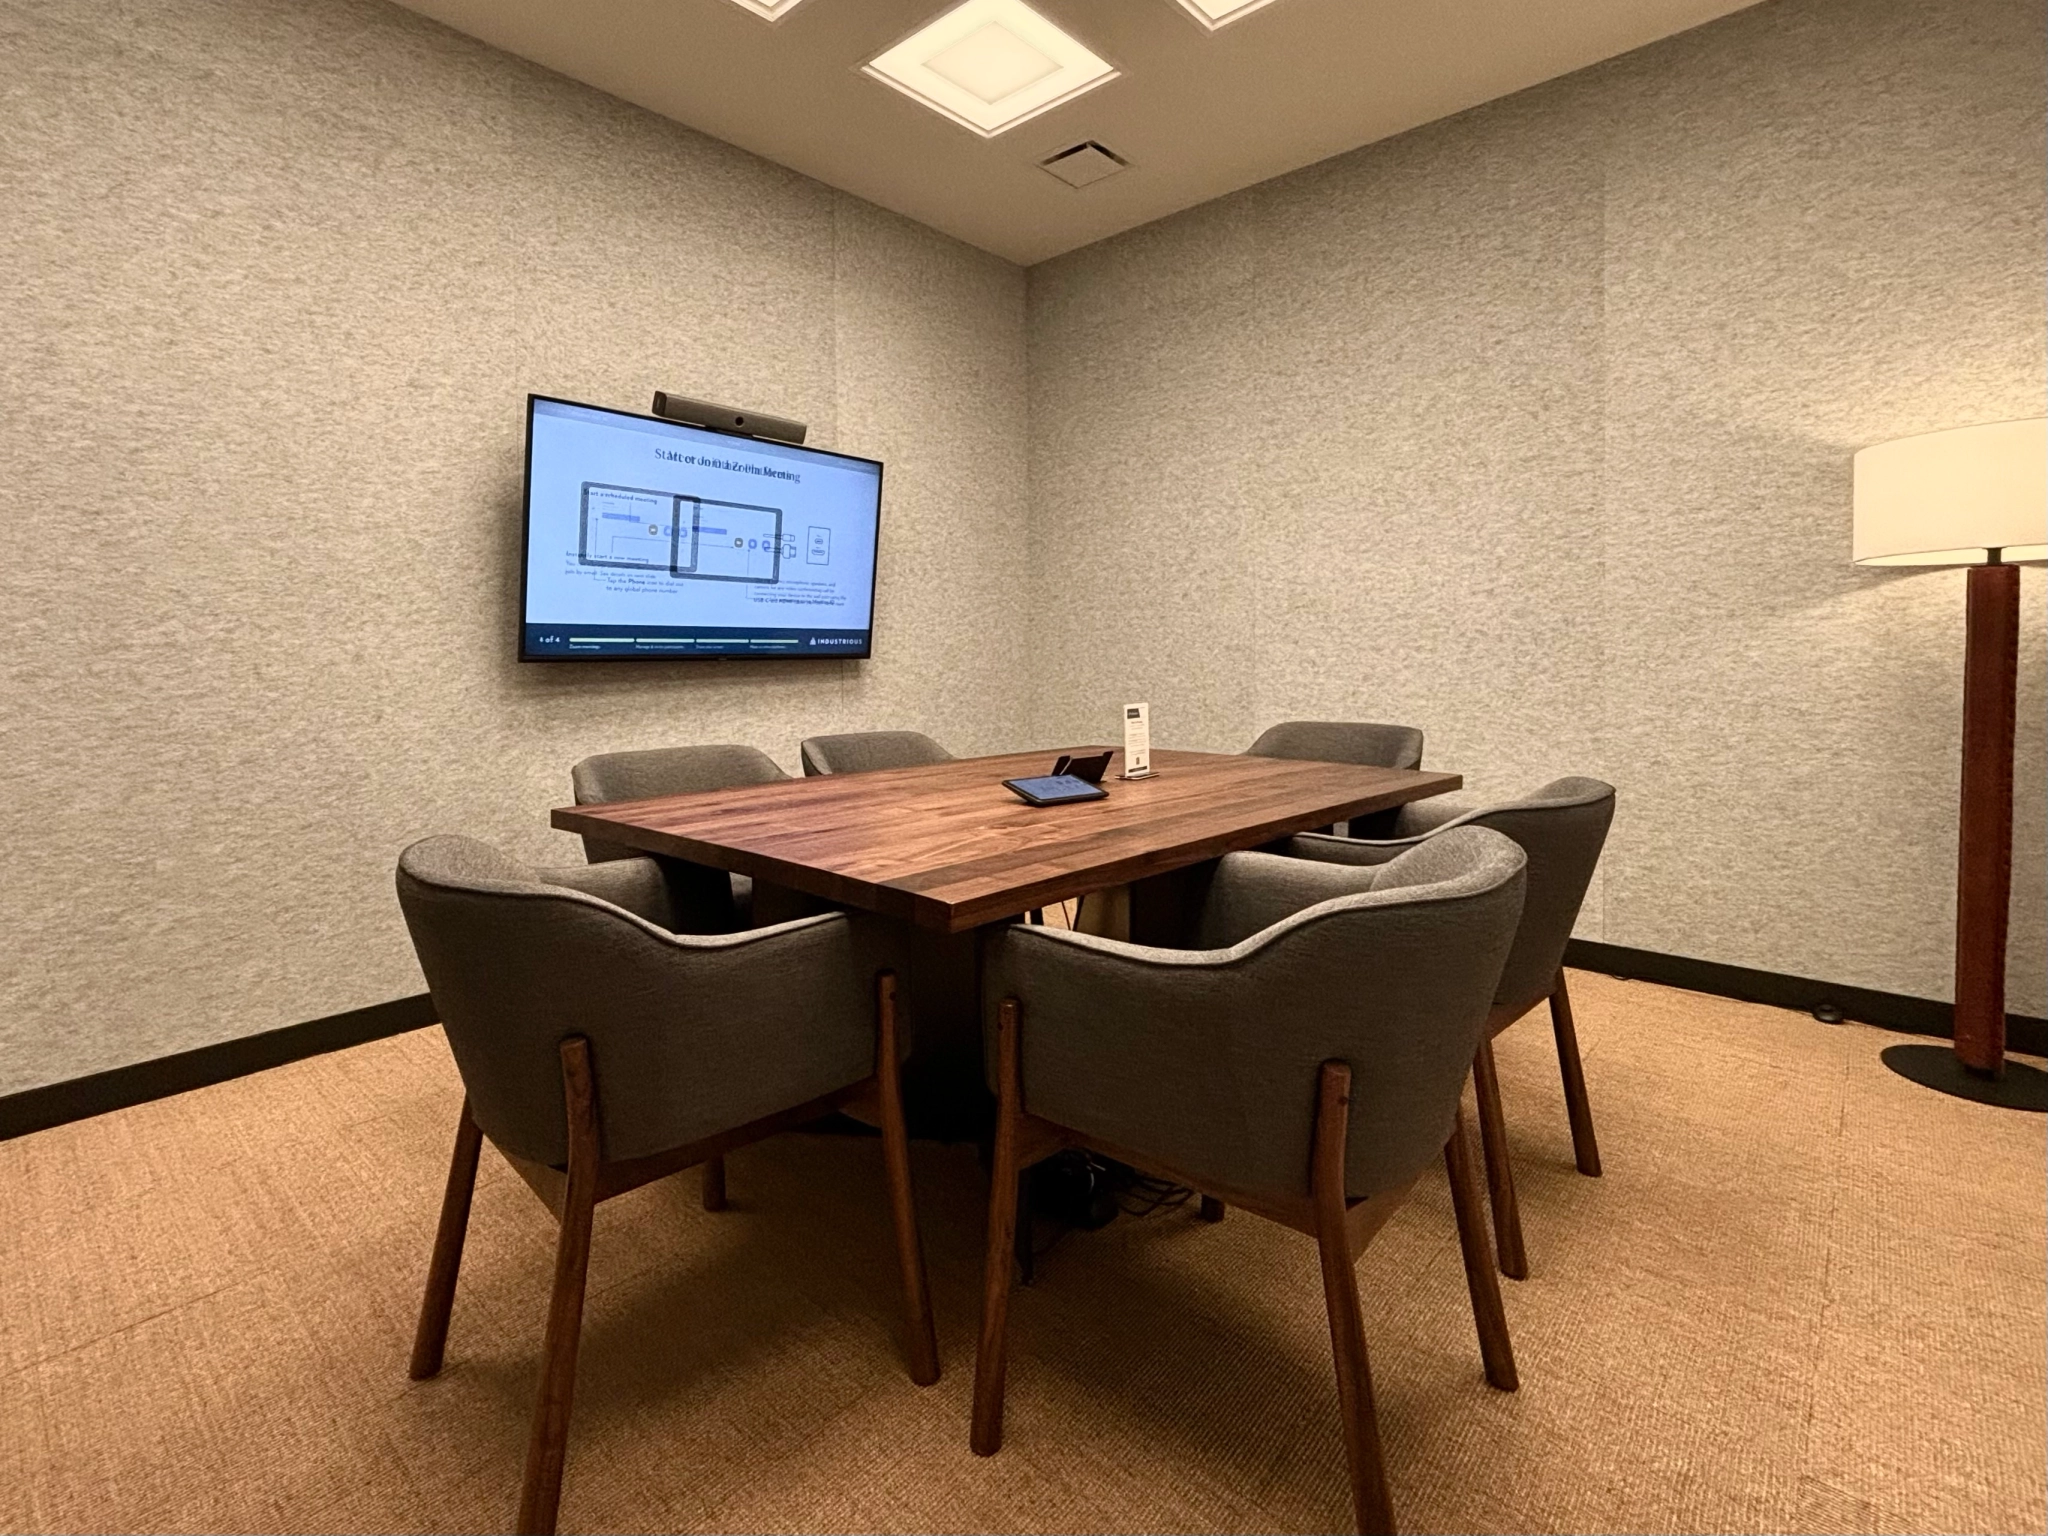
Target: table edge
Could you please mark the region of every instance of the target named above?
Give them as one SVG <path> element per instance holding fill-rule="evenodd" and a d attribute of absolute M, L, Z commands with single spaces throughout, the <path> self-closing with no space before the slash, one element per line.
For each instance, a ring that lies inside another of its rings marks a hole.
<path fill-rule="evenodd" d="M 603 806 L 556 807 L 549 815 L 553 829 L 687 860 L 781 886 L 809 895 L 908 921 L 928 930 L 955 935 L 1057 902 L 1248 849 L 1322 826 L 1462 789 L 1463 775 L 1432 770 L 1395 770 L 1416 774 L 1418 780 L 1362 797 L 1346 798 L 1315 809 L 1270 819 L 1220 837 L 1212 834 L 1170 847 L 1133 854 L 1088 868 L 1085 873 L 1050 878 L 959 903 L 942 901 L 906 884 L 867 881 L 756 852 L 700 842 L 686 836 L 617 822 L 595 815 Z"/>

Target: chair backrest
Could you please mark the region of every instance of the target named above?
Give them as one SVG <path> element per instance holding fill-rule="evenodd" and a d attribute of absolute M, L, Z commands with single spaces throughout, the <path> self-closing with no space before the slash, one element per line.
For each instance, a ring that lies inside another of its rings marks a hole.
<path fill-rule="evenodd" d="M 1420 768 L 1424 742 L 1422 730 L 1404 725 L 1361 722 L 1326 722 L 1296 721 L 1279 723 L 1265 730 L 1245 753 L 1249 755 L 1408 769 Z"/>
<path fill-rule="evenodd" d="M 1516 840 L 1528 858 L 1527 893 L 1515 942 L 1504 967 L 1495 1001 L 1497 1006 L 1523 1011 L 1551 995 L 1565 951 L 1601 855 L 1615 809 L 1616 788 L 1598 779 L 1574 776 L 1554 780 L 1520 799 L 1470 811 L 1428 835 L 1433 839 L 1459 827 L 1478 826 L 1498 831 Z"/>
<path fill-rule="evenodd" d="M 799 748 L 805 776 L 860 772 L 935 764 L 954 760 L 953 755 L 928 736 L 916 731 L 875 731 L 811 737 L 802 741 Z"/>
<path fill-rule="evenodd" d="M 581 760 L 571 770 L 573 794 L 577 805 L 619 802 L 780 781 L 789 777 L 770 757 L 752 746 L 722 744 L 685 746 L 598 754 Z M 583 838 L 586 857 L 593 862 L 636 856 L 633 849 L 587 837 Z"/>
<path fill-rule="evenodd" d="M 413 943 L 479 1125 L 505 1152 L 555 1166 L 567 1157 L 559 1043 L 574 1034 L 590 1040 L 604 1153 L 609 1160 L 651 1155 L 829 1093 L 865 1077 L 873 1068 L 875 937 L 837 913 L 734 935 L 682 936 L 565 882 L 582 876 L 603 884 L 618 866 L 541 872 L 469 838 L 443 836 L 414 843 L 400 856 L 396 888 Z"/>
<path fill-rule="evenodd" d="M 1441 1154 L 1520 914 L 1526 858 L 1510 839 L 1477 827 L 1422 845 L 1379 867 L 1330 866 L 1263 853 L 1227 854 L 1213 879 L 1202 928 L 1208 951 L 1166 951 L 1032 928 L 1012 928 L 991 956 L 988 996 L 1020 998 L 1025 1108 L 1191 1175 L 1251 1194 L 1306 1194 L 1317 1073 L 1324 1060 L 1343 1060 L 1353 1069 L 1346 1191 L 1358 1198 L 1402 1186 Z"/>

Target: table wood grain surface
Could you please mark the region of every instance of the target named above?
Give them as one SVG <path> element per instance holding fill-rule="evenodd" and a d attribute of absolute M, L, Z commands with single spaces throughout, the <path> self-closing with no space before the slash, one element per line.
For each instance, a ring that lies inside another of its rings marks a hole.
<path fill-rule="evenodd" d="M 638 801 L 557 808 L 550 818 L 557 829 L 737 872 L 834 902 L 903 918 L 930 929 L 956 933 L 1083 894 L 1129 883 L 1299 832 L 1457 789 L 1460 775 L 1230 754 L 1158 751 L 1151 779 L 1119 781 L 1120 752 L 1105 777 L 1106 799 L 1052 807 L 1030 807 L 1003 787 L 1001 780 L 1047 773 L 1058 753 L 1047 750 L 856 774 L 830 775 Z"/>

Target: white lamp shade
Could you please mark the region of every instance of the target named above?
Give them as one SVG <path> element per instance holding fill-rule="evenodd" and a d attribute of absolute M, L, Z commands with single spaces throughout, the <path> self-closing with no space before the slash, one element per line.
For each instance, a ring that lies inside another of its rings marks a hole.
<path fill-rule="evenodd" d="M 1864 449 L 1854 455 L 1854 562 L 1863 565 L 1951 565 L 1984 563 L 1994 555 L 2008 564 L 2048 560 L 2048 417 L 1956 428 L 1899 439 Z"/>

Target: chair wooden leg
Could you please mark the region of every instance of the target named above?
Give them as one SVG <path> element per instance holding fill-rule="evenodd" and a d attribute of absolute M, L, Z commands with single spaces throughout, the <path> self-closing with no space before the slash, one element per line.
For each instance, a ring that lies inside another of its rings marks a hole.
<path fill-rule="evenodd" d="M 1493 1386 L 1505 1391 L 1518 1390 L 1518 1377 L 1492 1254 L 1489 1250 L 1487 1228 L 1467 1124 L 1461 1105 L 1444 1153 L 1456 1219 L 1459 1240 L 1486 1377 Z"/>
<path fill-rule="evenodd" d="M 423 1380 L 436 1376 L 442 1367 L 447 1336 L 478 1167 L 482 1136 L 465 1097 L 458 1121 L 458 1127 L 409 1368 L 411 1379 Z"/>
<path fill-rule="evenodd" d="M 1318 1246 L 1356 1523 L 1361 1536 L 1393 1532 L 1394 1524 L 1373 1400 L 1370 1372 L 1346 1219 L 1345 1162 L 1351 1075 L 1347 1064 L 1325 1061 L 1320 1073 L 1311 1178 Z"/>
<path fill-rule="evenodd" d="M 1017 1199 L 1017 1215 L 1014 1225 L 1013 1247 L 1018 1282 L 1027 1287 L 1033 1285 L 1035 1278 L 1035 1226 L 1033 1212 L 1031 1171 L 1020 1172 Z"/>
<path fill-rule="evenodd" d="M 930 1385 L 938 1380 L 940 1371 L 924 1256 L 916 1215 L 899 1075 L 896 988 L 897 978 L 886 971 L 878 979 L 878 1051 L 876 1072 L 885 1167 L 906 1315 L 909 1374 L 916 1385 Z"/>
<path fill-rule="evenodd" d="M 1473 1077 L 1501 1272 L 1511 1278 L 1525 1279 L 1529 1272 L 1521 1228 L 1492 1048 L 1490 1039 L 1481 1044 L 1474 1058 Z"/>
<path fill-rule="evenodd" d="M 708 1212 L 718 1212 L 728 1208 L 725 1161 L 723 1156 L 709 1158 L 702 1166 L 702 1208 Z"/>
<path fill-rule="evenodd" d="M 1602 1172 L 1565 975 L 1561 968 L 1550 1001 L 1550 1010 L 1578 1172 L 1587 1176 L 1600 1177 Z"/>
<path fill-rule="evenodd" d="M 991 1456 L 1001 1447 L 1006 1358 L 1006 1330 L 1019 1190 L 1021 1117 L 1017 1003 L 1008 998 L 1000 1004 L 998 1024 L 998 1100 L 984 1274 L 982 1312 L 977 1357 L 970 1445 L 976 1455 Z"/>
<path fill-rule="evenodd" d="M 568 1124 L 568 1166 L 558 1241 L 555 1276 L 544 1341 L 540 1384 L 531 1433 L 518 1521 L 520 1536 L 551 1536 L 556 1527 L 579 1344 L 599 1165 L 601 1156 L 588 1042 L 579 1036 L 563 1041 L 561 1054 Z"/>
<path fill-rule="evenodd" d="M 1227 1208 L 1222 1200 L 1206 1195 L 1201 1195 L 1198 1211 L 1201 1220 L 1211 1223 L 1221 1222 L 1225 1216 Z"/>

